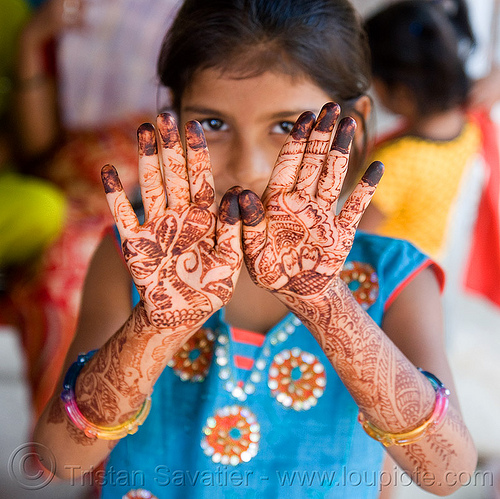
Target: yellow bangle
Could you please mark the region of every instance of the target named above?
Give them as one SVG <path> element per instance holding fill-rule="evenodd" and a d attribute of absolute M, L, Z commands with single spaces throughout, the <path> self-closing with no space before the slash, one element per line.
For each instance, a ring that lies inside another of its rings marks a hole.
<path fill-rule="evenodd" d="M 122 438 L 129 434 L 134 434 L 147 418 L 151 407 L 151 397 L 148 396 L 138 411 L 136 415 L 129 420 L 119 425 L 110 427 L 104 427 L 96 425 L 87 420 L 78 407 L 76 402 L 75 389 L 76 378 L 83 367 L 98 350 L 94 350 L 83 355 L 79 355 L 77 360 L 69 369 L 65 377 L 61 399 L 63 400 L 66 412 L 72 423 L 79 429 L 83 431 L 87 437 L 93 439 L 97 438 L 107 440 L 117 440 Z"/>
<path fill-rule="evenodd" d="M 358 419 L 366 433 L 374 439 L 380 442 L 386 447 L 393 445 L 397 445 L 402 446 L 411 444 L 434 432 L 440 425 L 443 421 L 446 415 L 449 403 L 449 398 L 450 392 L 437 377 L 430 373 L 419 369 L 419 371 L 427 377 L 433 386 L 436 393 L 436 399 L 433 412 L 429 418 L 421 425 L 414 429 L 407 432 L 397 433 L 392 433 L 381 430 L 367 420 L 360 411 Z"/>

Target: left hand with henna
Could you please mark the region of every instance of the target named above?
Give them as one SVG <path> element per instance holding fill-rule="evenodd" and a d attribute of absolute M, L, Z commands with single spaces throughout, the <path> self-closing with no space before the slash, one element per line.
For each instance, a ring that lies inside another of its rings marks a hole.
<path fill-rule="evenodd" d="M 213 179 L 208 151 L 201 125 L 193 121 L 186 124 L 186 155 L 184 153 L 175 122 L 169 114 L 161 114 L 157 121 L 161 139 L 161 169 L 154 126 L 145 123 L 138 129 L 139 155 L 139 178 L 146 219 L 141 226 L 122 187 L 116 171 L 112 166 L 105 166 L 101 173 L 109 206 L 121 236 L 124 257 L 138 291 L 150 325 L 171 335 L 186 335 L 194 332 L 216 311 L 229 302 L 242 265 L 242 252 L 240 242 L 240 223 L 237 199 L 240 189 L 236 187 L 228 191 L 221 201 L 218 220 Z"/>
<path fill-rule="evenodd" d="M 349 117 L 340 120 L 332 141 L 333 130 L 340 112 L 339 106 L 329 102 L 322 109 L 317 121 L 312 113 L 306 112 L 299 117 L 282 149 L 262 201 L 252 191 L 243 191 L 240 195 L 240 206 L 243 222 L 243 245 L 248 269 L 255 283 L 281 295 L 284 300 L 291 304 L 296 298 L 320 297 L 330 285 L 336 281 L 352 245 L 357 225 L 374 192 L 383 172 L 383 165 L 377 161 L 371 165 L 350 196 L 337 216 L 336 210 L 343 182 L 346 174 L 350 149 L 356 126 L 355 121 Z"/>
<path fill-rule="evenodd" d="M 346 172 L 355 123 L 352 118 L 343 118 L 334 130 L 340 110 L 335 104 L 325 104 L 316 122 L 313 113 L 304 113 L 299 117 L 281 151 L 262 201 L 252 191 L 244 191 L 239 195 L 240 210 L 243 223 L 243 248 L 246 264 L 253 281 L 274 294 L 301 319 L 315 337 L 357 404 L 364 418 L 384 432 L 400 435 L 419 427 L 432 418 L 436 395 L 430 383 L 356 301 L 339 274 L 352 245 L 357 225 L 373 194 L 383 172 L 383 165 L 377 161 L 371 164 L 337 215 L 337 205 Z M 438 493 L 450 493 L 456 486 L 446 484 L 447 473 L 472 472 L 478 456 L 457 405 L 452 400 L 444 420 L 434 432 L 415 442 L 404 446 L 393 445 L 387 449 L 398 464 L 418 482 L 423 473 L 436 478 L 431 484 L 419 483 L 427 490 Z M 391 305 L 393 317 L 415 316 L 416 310 L 400 309 L 397 300 Z M 392 320 L 396 336 L 402 336 L 406 325 L 404 319 L 397 324 Z M 410 300 L 410 307 L 428 306 L 426 300 Z M 447 373 L 446 362 L 444 358 L 435 374 Z M 439 297 L 430 292 L 425 297 L 435 302 Z M 416 334 L 426 337 L 417 327 Z M 433 365 L 433 361 L 427 359 L 426 364 Z"/>

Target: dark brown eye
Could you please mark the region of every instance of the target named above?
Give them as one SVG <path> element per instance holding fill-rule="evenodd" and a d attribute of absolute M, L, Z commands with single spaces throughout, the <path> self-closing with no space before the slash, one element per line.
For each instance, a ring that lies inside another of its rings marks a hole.
<path fill-rule="evenodd" d="M 205 119 L 200 121 L 200 122 L 205 132 L 206 131 L 220 131 L 220 130 L 224 131 L 227 127 L 227 125 L 222 120 L 214 118 L 209 118 Z"/>
<path fill-rule="evenodd" d="M 289 134 L 293 127 L 294 123 L 289 121 L 282 121 L 273 126 L 272 131 L 272 133 L 281 134 Z"/>

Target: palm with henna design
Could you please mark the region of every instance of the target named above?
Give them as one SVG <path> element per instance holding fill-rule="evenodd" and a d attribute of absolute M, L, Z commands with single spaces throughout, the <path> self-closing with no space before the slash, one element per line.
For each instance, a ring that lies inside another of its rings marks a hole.
<path fill-rule="evenodd" d="M 296 297 L 311 298 L 322 295 L 339 274 L 352 245 L 357 225 L 374 192 L 383 172 L 383 165 L 377 161 L 370 166 L 347 200 L 340 213 L 336 214 L 337 203 L 347 170 L 350 147 L 355 129 L 355 121 L 349 117 L 342 119 L 338 125 L 332 141 L 332 135 L 340 110 L 338 105 L 329 102 L 322 109 L 317 121 L 312 113 L 306 112 L 299 117 L 282 149 L 261 202 L 252 191 L 242 191 L 239 199 L 243 225 L 243 246 L 246 263 L 252 278 L 258 285 L 288 297 L 291 303 Z"/>
<path fill-rule="evenodd" d="M 157 119 L 161 150 L 159 156 L 155 129 L 152 124 L 142 124 L 138 130 L 140 187 L 145 211 L 145 222 L 140 225 L 113 166 L 107 165 L 102 169 L 102 178 L 108 202 L 121 237 L 124 256 L 141 298 L 147 318 L 154 327 L 182 334 L 193 332 L 202 325 L 207 318 L 230 300 L 243 260 L 240 239 L 241 227 L 238 204 L 239 188 L 230 189 L 222 199 L 218 217 L 215 202 L 215 193 L 209 155 L 201 125 L 194 121 L 186 123 L 186 154 L 183 149 L 174 119 L 169 114 L 160 114 Z"/>

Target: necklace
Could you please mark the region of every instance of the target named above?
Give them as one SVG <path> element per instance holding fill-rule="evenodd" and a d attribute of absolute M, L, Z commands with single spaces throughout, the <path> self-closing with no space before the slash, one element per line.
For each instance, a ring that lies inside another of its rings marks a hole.
<path fill-rule="evenodd" d="M 270 363 L 270 359 L 271 351 L 268 345 L 263 347 L 260 357 L 255 361 L 255 363 L 246 382 L 236 380 L 231 364 L 232 354 L 230 345 L 229 330 L 228 326 L 222 324 L 217 329 L 217 337 L 215 351 L 215 358 L 216 362 L 221 368 L 218 374 L 220 379 L 224 381 L 223 385 L 224 389 L 240 402 L 244 402 L 248 396 L 255 392 L 255 384 L 259 383 L 263 378 L 265 370 Z M 301 325 L 301 321 L 290 313 L 278 328 L 270 332 L 267 340 L 273 347 L 284 342 L 294 333 L 296 328 Z"/>

